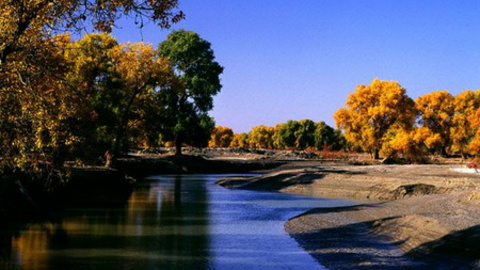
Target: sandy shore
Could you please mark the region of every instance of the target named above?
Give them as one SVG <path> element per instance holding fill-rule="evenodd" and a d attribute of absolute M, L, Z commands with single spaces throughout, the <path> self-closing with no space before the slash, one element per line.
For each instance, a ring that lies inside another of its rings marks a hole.
<path fill-rule="evenodd" d="M 221 183 L 234 188 L 277 191 L 316 197 L 351 199 L 359 202 L 359 206 L 325 209 L 313 209 L 288 221 L 285 228 L 309 253 L 330 269 L 480 269 L 480 175 L 453 170 L 463 167 L 459 165 L 384 165 L 356 166 L 309 162 L 288 165 L 266 175 L 245 179 L 239 179 Z"/>

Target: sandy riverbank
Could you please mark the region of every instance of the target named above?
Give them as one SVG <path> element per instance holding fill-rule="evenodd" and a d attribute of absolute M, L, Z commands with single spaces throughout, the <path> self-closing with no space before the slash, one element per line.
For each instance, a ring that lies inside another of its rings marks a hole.
<path fill-rule="evenodd" d="M 317 197 L 350 199 L 361 202 L 359 206 L 329 209 L 314 209 L 290 220 L 285 226 L 286 231 L 292 235 L 303 247 L 324 265 L 331 269 L 480 269 L 480 179 L 480 175 L 459 172 L 454 170 L 462 165 L 383 165 L 357 166 L 309 162 L 287 166 L 263 176 L 246 179 L 239 179 L 221 183 L 226 187 L 278 191 Z"/>

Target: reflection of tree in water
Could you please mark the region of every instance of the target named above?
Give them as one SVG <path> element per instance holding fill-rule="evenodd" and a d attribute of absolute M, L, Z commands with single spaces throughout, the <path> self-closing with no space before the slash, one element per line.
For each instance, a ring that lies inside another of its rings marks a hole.
<path fill-rule="evenodd" d="M 40 269 L 122 269 L 127 268 L 150 269 L 201 269 L 208 268 L 208 207 L 206 203 L 207 194 L 204 181 L 177 176 L 160 180 L 147 180 L 139 182 L 139 186 L 132 195 L 127 205 L 99 208 L 70 209 L 43 223 L 32 224 L 10 245 L 2 245 L 4 240 L 0 234 L 0 247 L 13 248 L 13 252 L 6 252 L 9 256 L 4 260 L 0 258 L 0 262 L 6 265 L 15 257 L 22 263 L 21 269 L 29 270 Z M 1 269 L 13 268 L 0 265 Z"/>
<path fill-rule="evenodd" d="M 204 181 L 187 178 L 182 179 L 182 176 L 176 176 L 173 183 L 173 190 L 170 182 L 170 187 L 162 188 L 161 219 L 160 225 L 171 228 L 171 232 L 164 237 L 158 244 L 159 249 L 164 254 L 174 257 L 182 257 L 185 261 L 177 261 L 173 260 L 165 266 L 169 269 L 197 269 L 208 268 L 208 223 L 208 211 L 206 202 L 207 198 L 206 190 Z"/>
<path fill-rule="evenodd" d="M 12 247 L 11 245 L 12 239 L 15 233 L 15 231 L 7 221 L 0 219 L 0 269 L 9 269 L 13 268 L 13 266 L 11 262 L 12 251 Z"/>

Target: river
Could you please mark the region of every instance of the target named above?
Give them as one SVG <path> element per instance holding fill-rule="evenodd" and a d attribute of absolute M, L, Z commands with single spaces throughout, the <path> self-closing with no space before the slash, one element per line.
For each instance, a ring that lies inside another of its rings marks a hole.
<path fill-rule="evenodd" d="M 182 175 L 170 176 L 160 175 L 146 178 L 139 182 L 126 204 L 105 207 L 67 208 L 52 214 L 47 219 L 29 224 L 11 239 L 11 246 L 0 255 L 1 265 L 9 269 L 38 270 L 123 269 L 127 270 L 180 269 L 276 269 L 325 269 L 301 248 L 283 229 L 284 223 L 290 218 L 314 207 L 330 207 L 352 205 L 352 201 L 317 199 L 278 193 L 231 190 L 215 185 L 218 175 Z"/>

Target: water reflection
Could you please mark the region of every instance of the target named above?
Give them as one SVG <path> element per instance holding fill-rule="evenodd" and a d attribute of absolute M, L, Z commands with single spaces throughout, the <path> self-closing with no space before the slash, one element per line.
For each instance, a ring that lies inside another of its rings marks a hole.
<path fill-rule="evenodd" d="M 53 213 L 42 221 L 30 224 L 14 237 L 6 230 L 0 230 L 0 269 L 20 269 L 24 270 L 65 269 L 69 270 L 84 269 L 284 269 L 323 269 L 284 232 L 283 225 L 287 219 L 312 207 L 346 205 L 350 202 L 308 199 L 284 194 L 226 190 L 214 184 L 215 176 L 156 176 L 141 181 L 134 191 L 126 204 L 101 208 L 70 208 L 57 213 Z"/>
<path fill-rule="evenodd" d="M 208 264 L 207 215 L 207 204 L 193 202 L 206 200 L 205 184 L 201 181 L 192 182 L 189 188 L 195 192 L 182 191 L 182 178 L 178 176 L 172 181 L 162 181 L 150 180 L 142 182 L 132 195 L 127 204 L 115 207 L 99 208 L 68 209 L 54 215 L 46 221 L 32 224 L 11 242 L 12 251 L 3 252 L 11 255 L 10 260 L 4 259 L 3 268 L 33 270 L 47 269 L 206 269 Z M 188 192 L 189 198 L 182 202 L 182 194 Z"/>

